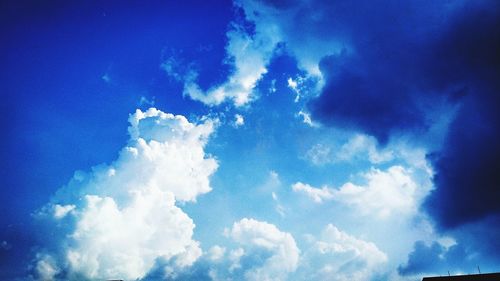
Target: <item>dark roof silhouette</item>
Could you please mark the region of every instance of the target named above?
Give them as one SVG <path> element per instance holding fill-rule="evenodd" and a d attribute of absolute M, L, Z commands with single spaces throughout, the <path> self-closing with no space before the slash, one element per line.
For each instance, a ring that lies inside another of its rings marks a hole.
<path fill-rule="evenodd" d="M 449 281 L 447 280 L 454 281 L 500 281 L 500 273 L 489 273 L 485 274 L 481 274 L 461 275 L 452 276 L 434 277 L 425 277 L 421 280 L 423 281 Z"/>

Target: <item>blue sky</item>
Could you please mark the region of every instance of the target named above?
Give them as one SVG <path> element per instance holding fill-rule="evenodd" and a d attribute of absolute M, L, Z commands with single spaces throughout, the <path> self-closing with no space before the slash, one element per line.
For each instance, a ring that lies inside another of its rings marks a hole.
<path fill-rule="evenodd" d="M 4 1 L 0 7 L 2 42 L 0 80 L 3 137 L 1 141 L 0 278 L 10 280 L 418 280 L 423 276 L 453 274 L 500 271 L 499 122 L 500 36 L 499 32 L 500 6 L 494 1 L 362 1 L 358 2 L 301 0 L 285 1 L 234 0 L 209 3 L 198 1 L 108 1 L 101 3 L 82 1 Z"/>

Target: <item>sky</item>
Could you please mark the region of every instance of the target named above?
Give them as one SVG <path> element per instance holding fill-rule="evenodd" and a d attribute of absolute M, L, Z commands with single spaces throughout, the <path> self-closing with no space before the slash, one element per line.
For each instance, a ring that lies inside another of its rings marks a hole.
<path fill-rule="evenodd" d="M 494 0 L 342 1 L 298 0 L 170 1 L 22 1 L 3 1 L 0 5 L 0 87 L 3 136 L 0 140 L 0 280 L 14 280 L 421 280 L 423 276 L 500 272 L 500 34 L 500 3 Z"/>

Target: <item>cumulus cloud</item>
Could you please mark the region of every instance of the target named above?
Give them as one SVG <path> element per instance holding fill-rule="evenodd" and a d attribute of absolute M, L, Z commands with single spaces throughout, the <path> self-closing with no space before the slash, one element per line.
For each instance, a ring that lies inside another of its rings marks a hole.
<path fill-rule="evenodd" d="M 213 261 L 217 261 L 221 260 L 224 256 L 227 248 L 216 245 L 212 247 L 211 247 L 208 252 L 209 256 L 209 259 Z"/>
<path fill-rule="evenodd" d="M 319 238 L 311 237 L 311 245 L 304 254 L 299 271 L 299 278 L 311 280 L 369 280 L 375 273 L 380 271 L 380 267 L 386 263 L 388 259 L 386 254 L 377 247 L 374 243 L 357 238 L 339 229 L 332 224 L 328 224 L 321 234 Z"/>
<path fill-rule="evenodd" d="M 298 264 L 300 252 L 291 234 L 280 231 L 277 227 L 272 224 L 251 219 L 244 218 L 234 224 L 228 234 L 232 239 L 243 247 L 244 251 L 239 251 L 241 255 L 238 255 L 238 261 L 245 257 L 250 257 L 257 255 L 265 258 L 259 266 L 245 269 L 244 276 L 246 280 L 285 280 L 288 274 L 295 271 Z"/>
<path fill-rule="evenodd" d="M 432 186 L 428 182 L 427 186 L 417 184 L 413 178 L 412 172 L 401 166 L 393 166 L 384 171 L 375 168 L 362 175 L 363 180 L 367 182 L 361 185 L 350 182 L 344 184 L 337 189 L 325 186 L 318 188 L 299 182 L 295 183 L 292 187 L 293 191 L 303 193 L 318 203 L 329 200 L 333 200 L 352 207 L 361 215 L 374 215 L 379 218 L 385 218 L 393 215 L 408 214 L 412 214 L 418 211 L 419 204 L 424 197 L 429 191 Z"/>
<path fill-rule="evenodd" d="M 298 267 L 300 252 L 291 234 L 280 230 L 274 225 L 270 223 L 253 219 L 245 218 L 234 223 L 231 228 L 225 230 L 224 235 L 231 240 L 233 247 L 223 247 L 216 245 L 212 247 L 191 267 L 186 267 L 168 275 L 166 280 L 252 280 L 276 281 L 293 279 L 290 273 L 294 272 Z M 145 280 L 157 280 L 164 277 L 164 272 L 155 275 L 151 274 Z"/>
<path fill-rule="evenodd" d="M 243 126 L 245 123 L 244 117 L 243 116 L 239 114 L 235 114 L 235 117 L 234 126 L 237 127 Z"/>
<path fill-rule="evenodd" d="M 177 206 L 176 202 L 195 202 L 197 196 L 210 191 L 209 177 L 217 168 L 217 161 L 204 153 L 204 147 L 214 127 L 214 122 L 208 119 L 199 124 L 190 123 L 184 116 L 175 116 L 152 108 L 144 112 L 138 110 L 129 117 L 129 128 L 130 140 L 117 159 L 109 165 L 94 166 L 89 173 L 77 172 L 69 184 L 59 190 L 49 204 L 41 210 L 37 216 L 44 224 L 42 235 L 51 235 L 52 244 L 41 245 L 44 255 L 40 255 L 37 259 L 35 270 L 43 281 L 46 275 L 70 280 L 91 279 L 137 279 L 145 276 L 158 259 L 174 259 L 177 267 L 181 268 L 193 264 L 202 253 L 198 242 L 192 238 L 195 225 L 190 217 Z"/>
<path fill-rule="evenodd" d="M 317 188 L 310 186 L 310 185 L 299 182 L 298 182 L 292 185 L 292 187 L 293 191 L 298 192 L 304 193 L 304 194 L 312 199 L 317 203 L 320 203 L 324 201 L 322 200 L 330 200 L 334 198 L 334 190 L 325 186 L 321 188 Z"/>
<path fill-rule="evenodd" d="M 345 204 L 352 206 L 364 215 L 373 214 L 381 218 L 393 215 L 397 215 L 411 213 L 417 211 L 419 200 L 426 193 L 419 191 L 419 187 L 412 178 L 411 173 L 401 166 L 392 166 L 386 171 L 374 169 L 363 175 L 367 182 L 365 185 L 357 185 L 349 182 L 340 187 L 335 193 L 335 199 Z"/>

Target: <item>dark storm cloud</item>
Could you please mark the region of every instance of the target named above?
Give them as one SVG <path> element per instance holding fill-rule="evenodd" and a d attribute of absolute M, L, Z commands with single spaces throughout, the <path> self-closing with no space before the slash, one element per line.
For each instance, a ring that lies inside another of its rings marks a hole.
<path fill-rule="evenodd" d="M 442 149 L 433 153 L 430 157 L 436 172 L 435 180 L 436 188 L 423 206 L 433 217 L 440 228 L 447 229 L 500 213 L 500 174 L 498 170 L 500 158 L 500 15 L 498 1 L 471 1 L 464 3 L 430 4 L 426 2 L 412 2 L 413 7 L 389 1 L 383 5 L 377 6 L 371 2 L 367 4 L 341 4 L 337 12 L 345 13 L 339 17 L 333 12 L 330 28 L 341 28 L 346 36 L 346 48 L 340 54 L 323 58 L 320 65 L 326 81 L 321 96 L 309 104 L 314 117 L 326 124 L 357 130 L 373 135 L 383 144 L 394 134 L 409 134 L 415 136 L 425 132 L 433 123 L 430 117 L 442 102 L 458 106 L 457 114 L 448 129 Z M 335 3 L 328 11 L 336 11 Z"/>
<path fill-rule="evenodd" d="M 500 10 L 498 5 L 486 6 L 472 10 L 467 10 L 437 46 L 438 54 L 442 59 L 442 63 L 436 65 L 432 74 L 436 79 L 437 86 L 442 87 L 448 85 L 462 88 L 466 95 L 463 99 L 457 116 L 450 126 L 443 149 L 431 156 L 436 171 L 435 182 L 437 187 L 427 200 L 425 207 L 444 228 L 454 227 L 465 222 L 478 220 L 500 212 L 500 175 L 498 168 L 500 164 L 500 30 Z"/>
<path fill-rule="evenodd" d="M 398 2 L 388 1 L 383 5 L 369 1 L 360 5 L 359 3 L 345 4 L 329 8 L 333 12 L 341 15 L 333 14 L 330 29 L 341 28 L 342 31 L 336 31 L 341 40 L 346 41 L 346 47 L 340 54 L 326 57 L 320 62 L 320 68 L 326 80 L 326 84 L 320 97 L 310 104 L 316 118 L 328 124 L 363 131 L 376 137 L 381 143 L 385 143 L 393 132 L 423 131 L 430 125 L 426 119 L 425 106 L 429 99 L 431 84 L 437 82 L 426 79 L 429 64 L 435 63 L 430 59 L 429 43 L 436 39 L 436 28 L 441 33 L 444 18 L 449 14 L 444 5 L 432 5 L 423 1 L 402 5 Z"/>

